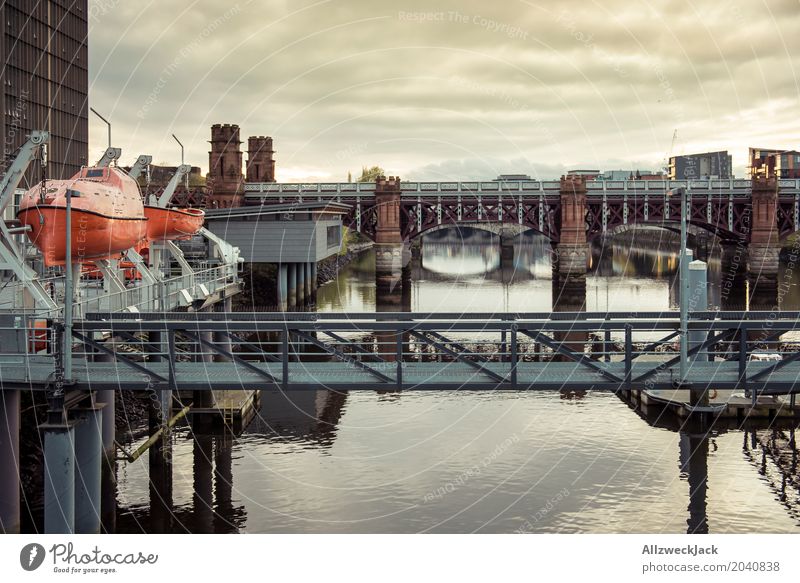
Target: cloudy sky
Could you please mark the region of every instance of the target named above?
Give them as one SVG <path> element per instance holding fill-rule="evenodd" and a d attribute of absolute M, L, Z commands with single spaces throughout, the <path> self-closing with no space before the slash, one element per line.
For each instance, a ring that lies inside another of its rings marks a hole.
<path fill-rule="evenodd" d="M 90 104 L 113 121 L 115 144 L 123 148 L 125 163 L 150 152 L 156 161 L 179 162 L 179 149 L 170 135 L 175 132 L 187 147 L 187 162 L 207 169 L 209 128 L 213 123 L 238 123 L 243 135 L 274 136 L 279 181 L 345 180 L 349 170 L 357 175 L 362 166 L 377 164 L 409 181 L 491 178 L 500 173 L 524 173 L 543 178 L 556 177 L 567 168 L 659 168 L 670 150 L 674 131 L 678 130 L 674 154 L 727 148 L 734 156 L 735 173 L 744 174 L 748 146 L 800 148 L 800 87 L 796 57 L 800 52 L 800 0 L 499 0 L 492 2 L 469 0 L 231 0 L 90 0 Z M 98 158 L 105 146 L 105 127 L 90 119 L 90 153 Z"/>

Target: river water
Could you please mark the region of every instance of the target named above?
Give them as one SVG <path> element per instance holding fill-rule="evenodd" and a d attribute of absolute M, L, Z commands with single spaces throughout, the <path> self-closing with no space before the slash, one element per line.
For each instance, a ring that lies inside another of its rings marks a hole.
<path fill-rule="evenodd" d="M 177 431 L 173 439 L 173 490 L 167 497 L 150 483 L 146 458 L 118 466 L 116 532 L 139 532 L 509 532 L 705 532 L 728 533 L 800 531 L 800 478 L 792 425 L 755 421 L 742 427 L 719 425 L 707 434 L 664 413 L 646 417 L 614 395 L 592 392 L 579 397 L 550 393 L 481 392 L 377 394 L 360 391 L 338 396 L 323 390 L 312 393 L 262 396 L 260 415 L 240 438 L 192 437 L 187 428 Z M 554 307 L 549 244 L 529 235 L 516 239 L 512 252 L 485 232 L 441 232 L 426 239 L 411 266 L 410 309 L 427 312 L 548 311 Z M 656 252 L 620 243 L 594 249 L 586 282 L 585 310 L 665 310 L 676 306 L 675 279 L 678 251 L 666 243 Z M 337 279 L 319 289 L 317 304 L 319 311 L 375 311 L 374 255 L 369 251 L 341 270 Z M 711 304 L 737 309 L 747 304 L 746 277 L 713 249 L 708 256 Z M 782 309 L 798 309 L 800 303 L 792 273 L 780 274 L 791 286 L 781 300 Z"/>

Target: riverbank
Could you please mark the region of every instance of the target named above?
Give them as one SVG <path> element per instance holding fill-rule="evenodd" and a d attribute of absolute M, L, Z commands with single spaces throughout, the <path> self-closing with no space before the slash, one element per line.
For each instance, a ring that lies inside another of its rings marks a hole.
<path fill-rule="evenodd" d="M 349 243 L 345 254 L 331 256 L 319 262 L 317 268 L 317 287 L 334 280 L 337 276 L 341 268 L 353 261 L 363 252 L 372 248 L 375 244 L 370 241 L 355 243 Z"/>

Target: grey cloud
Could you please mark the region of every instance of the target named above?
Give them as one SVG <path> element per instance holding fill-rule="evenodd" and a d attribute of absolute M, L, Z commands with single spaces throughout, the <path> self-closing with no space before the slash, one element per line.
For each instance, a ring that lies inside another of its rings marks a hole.
<path fill-rule="evenodd" d="M 504 160 L 542 162 L 522 164 L 553 176 L 575 162 L 609 169 L 613 160 L 640 159 L 645 166 L 657 167 L 668 149 L 674 128 L 679 128 L 679 148 L 729 147 L 741 169 L 747 145 L 792 145 L 800 131 L 797 119 L 798 83 L 793 58 L 800 46 L 796 32 L 800 13 L 795 0 L 764 3 L 673 0 L 653 2 L 563 0 L 557 3 L 510 1 L 499 3 L 415 0 L 406 2 L 334 0 L 328 2 L 255 0 L 226 3 L 198 0 L 171 3 L 165 18 L 155 18 L 157 4 L 141 6 L 124 3 L 96 18 L 90 37 L 91 104 L 113 118 L 116 135 L 128 155 L 149 151 L 158 159 L 175 159 L 177 151 L 169 134 L 178 133 L 187 145 L 190 163 L 206 166 L 210 124 L 222 122 L 240 123 L 243 135 L 268 134 L 275 136 L 279 175 L 283 168 L 311 174 L 320 171 L 342 176 L 366 163 L 424 176 L 487 173 L 490 179 L 498 168 L 513 171 Z M 92 152 L 103 150 L 104 129 L 92 120 Z"/>

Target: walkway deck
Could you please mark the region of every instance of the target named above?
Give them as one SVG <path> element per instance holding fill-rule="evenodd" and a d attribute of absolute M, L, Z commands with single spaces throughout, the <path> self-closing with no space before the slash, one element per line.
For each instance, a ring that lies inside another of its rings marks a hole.
<path fill-rule="evenodd" d="M 584 389 L 607 390 L 644 389 L 669 390 L 678 376 L 677 366 L 666 367 L 645 378 L 640 378 L 663 364 L 656 362 L 633 362 L 630 383 L 622 383 L 605 377 L 600 370 L 625 379 L 624 363 L 597 363 L 598 372 L 574 362 L 522 362 L 518 364 L 516 384 L 512 381 L 509 363 L 481 363 L 484 368 L 506 379 L 501 383 L 469 365 L 457 362 L 402 362 L 402 380 L 397 382 L 394 362 L 391 370 L 384 367 L 381 372 L 391 380 L 382 382 L 370 372 L 346 362 L 329 362 L 303 363 L 292 362 L 288 364 L 288 384 L 282 381 L 282 363 L 249 363 L 255 370 L 233 363 L 204 363 L 178 362 L 175 368 L 174 387 L 179 390 L 237 390 L 241 389 L 284 390 L 315 390 L 322 388 L 341 390 L 543 390 Z M 165 363 L 140 363 L 144 370 L 137 371 L 122 363 L 104 363 L 77 361 L 74 365 L 75 388 L 91 390 L 135 390 L 169 388 L 169 366 Z M 48 362 L 0 365 L 0 386 L 4 389 L 45 389 L 52 377 L 52 364 Z M 689 370 L 688 380 L 697 387 L 721 390 L 740 388 L 738 363 L 729 361 L 695 363 Z M 763 394 L 772 394 L 800 392 L 800 362 L 792 362 L 757 381 L 748 381 L 748 386 Z M 775 363 L 748 362 L 746 369 L 749 378 Z M 145 370 L 163 379 L 149 378 Z M 274 376 L 275 382 L 269 380 L 268 375 Z"/>

